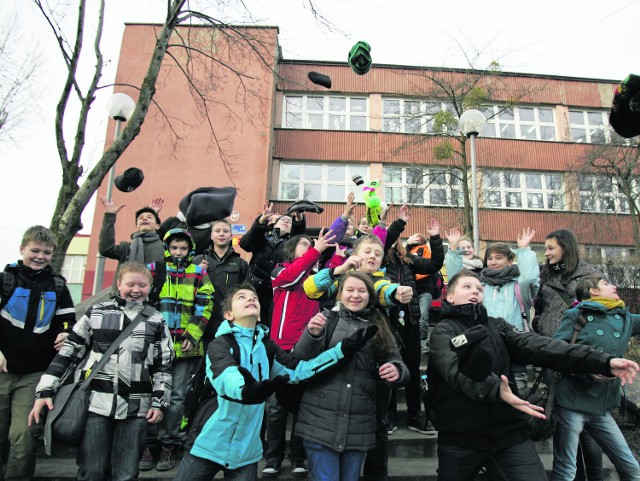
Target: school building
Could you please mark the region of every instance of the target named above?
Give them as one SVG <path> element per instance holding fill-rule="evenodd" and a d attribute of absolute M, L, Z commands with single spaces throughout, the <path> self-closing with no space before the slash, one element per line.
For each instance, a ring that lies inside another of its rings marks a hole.
<path fill-rule="evenodd" d="M 574 231 L 587 254 L 600 260 L 625 258 L 634 252 L 630 208 L 614 177 L 586 172 L 580 167 L 594 150 L 615 139 L 607 118 L 617 81 L 528 74 L 374 64 L 366 75 L 356 75 L 347 63 L 283 59 L 279 50 L 277 27 L 182 28 L 171 42 L 188 44 L 190 49 L 171 48 L 164 61 L 155 96 L 140 134 L 115 165 L 117 174 L 135 165 L 146 175 L 143 185 L 130 194 L 114 190 L 114 203 L 127 205 L 117 216 L 116 240 L 127 240 L 134 229 L 134 212 L 156 196 L 166 199 L 161 218 L 176 215 L 180 198 L 201 186 L 236 186 L 238 190 L 233 219 L 236 238 L 249 228 L 267 200 L 274 201 L 275 210 L 282 213 L 291 202 L 304 198 L 317 202 L 325 209 L 323 214 L 307 214 L 308 227 L 328 226 L 342 212 L 348 191 L 362 192 L 352 181 L 353 175 L 381 179 L 380 198 L 397 206 L 407 201 L 412 207 L 407 234 L 425 231 L 428 217 L 437 217 L 444 228 L 462 226 L 463 180 L 470 173 L 455 152 L 466 148 L 452 124 L 463 103 L 485 95 L 481 108 L 488 120 L 486 129 L 477 140 L 477 181 L 481 245 L 494 241 L 515 242 L 517 233 L 528 225 L 537 231 L 534 248 L 541 247 L 548 232 L 564 227 Z M 116 90 L 137 99 L 137 91 L 129 85 L 141 85 L 154 44 L 156 25 L 127 24 L 117 70 Z M 103 210 L 99 202 L 94 217 L 83 295 L 91 293 Z M 311 83 L 307 76 L 312 70 L 331 77 L 331 89 Z M 104 287 L 111 283 L 116 261 L 107 260 Z M 110 121 L 106 138 L 113 139 L 116 122 Z M 195 89 L 210 99 L 204 106 Z M 357 215 L 364 215 L 364 205 L 358 205 Z M 106 192 L 106 178 L 98 194 Z"/>

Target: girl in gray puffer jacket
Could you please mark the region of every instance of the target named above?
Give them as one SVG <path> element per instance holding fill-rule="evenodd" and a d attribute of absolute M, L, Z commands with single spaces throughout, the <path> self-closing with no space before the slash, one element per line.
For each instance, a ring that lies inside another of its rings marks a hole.
<path fill-rule="evenodd" d="M 319 481 L 334 479 L 357 481 L 367 451 L 375 446 L 375 432 L 376 428 L 375 407 L 376 378 L 380 378 L 394 387 L 400 387 L 408 383 L 408 371 L 402 360 L 384 315 L 375 307 L 376 297 L 373 284 L 366 274 L 356 271 L 348 271 L 340 281 L 337 290 L 337 305 L 332 309 L 323 311 L 312 318 L 293 351 L 294 356 L 301 359 L 310 359 L 327 348 L 335 345 L 353 332 L 372 324 L 378 327 L 378 331 L 369 344 L 354 354 L 352 358 L 331 372 L 331 376 L 320 376 L 309 383 L 301 400 L 295 432 L 303 439 L 312 479 Z"/>

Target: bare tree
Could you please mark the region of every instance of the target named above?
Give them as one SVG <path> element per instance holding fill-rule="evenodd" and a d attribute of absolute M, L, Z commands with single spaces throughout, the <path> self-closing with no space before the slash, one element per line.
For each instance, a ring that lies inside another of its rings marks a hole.
<path fill-rule="evenodd" d="M 414 85 L 425 85 L 418 97 L 426 99 L 427 108 L 405 113 L 400 121 L 413 127 L 404 131 L 422 132 L 426 131 L 427 135 L 417 135 L 401 146 L 396 154 L 424 148 L 425 142 L 431 145 L 433 156 L 437 164 L 428 176 L 413 175 L 413 190 L 424 190 L 436 182 L 439 187 L 446 178 L 446 187 L 450 192 L 445 205 L 453 206 L 461 224 L 466 232 L 473 231 L 472 208 L 472 194 L 470 160 L 467 149 L 467 138 L 459 131 L 458 120 L 465 110 L 476 109 L 483 111 L 488 121 L 504 112 L 510 112 L 516 101 L 523 100 L 532 93 L 532 89 L 514 90 L 508 85 L 497 61 L 493 61 L 483 68 L 477 68 L 478 54 L 473 58 L 465 55 L 470 68 L 465 70 L 441 69 L 418 70 L 414 75 Z M 479 190 L 477 201 L 481 203 L 483 190 Z M 417 165 L 411 167 L 423 171 L 424 164 Z M 434 136 L 443 139 L 433 146 Z"/>
<path fill-rule="evenodd" d="M 77 19 L 73 35 L 69 36 L 63 29 L 56 13 L 48 8 L 44 0 L 32 0 L 52 31 L 67 67 L 67 76 L 57 108 L 55 124 L 58 154 L 61 162 L 63 178 L 51 224 L 52 229 L 58 236 L 60 244 L 51 266 L 57 270 L 61 267 L 65 252 L 74 235 L 81 229 L 81 214 L 109 170 L 137 136 L 152 104 L 162 118 L 171 136 L 174 149 L 181 143 L 180 129 L 175 126 L 182 121 L 168 114 L 163 106 L 155 104 L 154 97 L 163 61 L 171 60 L 170 68 L 176 69 L 185 76 L 192 96 L 196 99 L 202 121 L 211 131 L 211 148 L 217 149 L 225 167 L 232 177 L 232 165 L 224 151 L 224 139 L 217 136 L 210 116 L 213 108 L 226 112 L 227 122 L 240 122 L 240 115 L 227 106 L 216 103 L 215 89 L 228 73 L 237 79 L 240 86 L 237 91 L 239 102 L 249 109 L 249 97 L 258 98 L 254 84 L 259 81 L 246 74 L 245 66 L 258 62 L 265 69 L 271 68 L 268 60 L 276 56 L 276 45 L 264 37 L 245 29 L 236 28 L 199 11 L 190 10 L 187 0 L 168 0 L 164 23 L 157 27 L 155 46 L 149 60 L 149 65 L 141 85 L 126 85 L 138 90 L 136 108 L 121 134 L 109 147 L 87 173 L 81 163 L 89 114 L 99 89 L 112 86 L 100 84 L 105 61 L 100 47 L 104 24 L 106 1 L 100 0 L 95 20 L 96 26 L 91 39 L 85 29 L 89 14 L 86 0 L 77 0 Z M 82 83 L 77 71 L 81 55 L 85 55 L 88 48 L 95 61 L 95 68 L 88 82 Z M 75 104 L 80 116 L 70 133 L 65 130 Z M 226 42 L 225 57 L 220 53 L 219 42 Z M 234 46 L 240 44 L 244 46 L 244 55 Z"/>
<path fill-rule="evenodd" d="M 20 124 L 31 105 L 32 93 L 29 88 L 39 64 L 36 56 L 24 54 L 29 49 L 25 49 L 21 39 L 17 38 L 15 33 L 16 17 L 5 17 L 0 25 L 0 141 L 6 141 L 12 137 L 12 132 Z"/>

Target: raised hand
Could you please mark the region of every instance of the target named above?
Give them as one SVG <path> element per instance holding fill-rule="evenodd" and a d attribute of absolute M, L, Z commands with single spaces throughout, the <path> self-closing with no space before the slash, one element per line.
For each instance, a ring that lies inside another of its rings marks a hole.
<path fill-rule="evenodd" d="M 342 215 L 343 217 L 348 218 L 354 213 L 356 203 L 355 200 L 355 194 L 352 192 L 350 192 L 347 198 L 347 202 L 345 208 L 345 209 Z"/>
<path fill-rule="evenodd" d="M 149 206 L 152 209 L 158 214 L 162 210 L 164 203 L 164 199 L 162 198 L 153 198 Z"/>
<path fill-rule="evenodd" d="M 518 248 L 524 248 L 529 246 L 535 235 L 537 232 L 529 227 L 525 227 L 527 228 L 523 228 L 522 233 L 517 235 L 517 244 Z"/>
<path fill-rule="evenodd" d="M 262 225 L 268 224 L 267 223 L 268 219 L 273 215 L 273 203 L 269 203 L 265 202 L 263 206 L 263 210 L 260 217 L 258 222 Z"/>
<path fill-rule="evenodd" d="M 310 334 L 315 337 L 319 336 L 326 325 L 326 317 L 321 313 L 317 313 L 310 319 L 307 325 L 307 328 Z"/>
<path fill-rule="evenodd" d="M 406 304 L 410 302 L 413 295 L 413 289 L 408 286 L 398 286 L 394 294 L 394 295 L 399 304 Z"/>
<path fill-rule="evenodd" d="M 108 200 L 106 196 L 99 196 L 99 198 L 103 205 L 106 213 L 115 214 L 117 214 L 125 205 L 116 206 L 112 201 Z"/>
<path fill-rule="evenodd" d="M 450 231 L 444 233 L 444 238 L 448 240 L 449 242 L 449 249 L 452 250 L 457 250 L 457 246 L 459 241 L 462 236 L 460 232 L 457 228 L 452 228 L 448 230 Z"/>
<path fill-rule="evenodd" d="M 432 218 L 428 220 L 427 227 L 427 233 L 431 238 L 431 236 L 435 236 L 440 234 L 440 224 L 438 220 L 434 218 Z"/>
<path fill-rule="evenodd" d="M 332 241 L 335 239 L 335 235 L 333 235 L 333 231 L 329 230 L 325 235 L 324 232 L 324 227 L 320 232 L 318 238 L 314 242 L 314 247 L 318 252 L 322 252 L 332 245 Z"/>
<path fill-rule="evenodd" d="M 393 206 L 393 203 L 389 203 L 386 207 L 385 209 L 384 204 L 380 214 L 379 218 L 381 222 L 386 222 L 386 217 L 388 213 Z"/>
<path fill-rule="evenodd" d="M 410 210 L 407 204 L 404 204 L 400 207 L 399 212 L 399 218 L 408 223 L 410 216 Z"/>

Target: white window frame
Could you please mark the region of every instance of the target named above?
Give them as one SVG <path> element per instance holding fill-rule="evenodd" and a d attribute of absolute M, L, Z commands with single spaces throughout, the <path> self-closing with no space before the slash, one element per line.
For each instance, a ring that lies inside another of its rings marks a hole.
<path fill-rule="evenodd" d="M 83 284 L 87 258 L 87 255 L 79 255 L 67 254 L 64 259 L 63 264 L 61 269 L 61 273 L 65 278 L 69 284 Z"/>
<path fill-rule="evenodd" d="M 606 143 L 611 143 L 615 138 L 622 139 L 609 128 L 608 110 L 595 110 L 569 109 L 569 122 L 571 141 L 578 143 L 595 143 L 599 144 Z M 584 136 L 577 136 L 578 129 L 584 131 Z M 591 121 L 592 117 L 597 117 L 597 123 Z M 581 121 L 575 121 L 578 116 L 582 117 Z"/>
<path fill-rule="evenodd" d="M 280 171 L 278 193 L 278 199 L 286 201 L 304 199 L 323 202 L 345 202 L 349 192 L 353 192 L 357 194 L 363 190 L 352 181 L 353 175 L 361 175 L 365 181 L 369 178 L 369 165 L 361 163 L 325 163 L 311 162 L 281 161 L 280 166 Z M 330 197 L 329 192 L 343 187 L 343 192 L 334 198 Z M 335 175 L 340 168 L 344 168 L 344 177 L 336 180 Z M 287 173 L 294 172 L 296 168 L 300 171 L 298 176 L 287 176 Z M 307 186 L 318 192 L 319 196 L 310 194 Z M 313 171 L 319 170 L 319 175 L 313 175 Z M 297 188 L 297 192 L 293 196 L 293 191 Z"/>
<path fill-rule="evenodd" d="M 590 175 L 580 174 L 578 178 L 579 202 L 579 211 L 584 212 L 607 213 L 615 213 L 630 214 L 630 209 L 626 198 L 620 191 L 616 178 L 603 175 Z M 592 207 L 586 205 L 591 203 Z"/>
<path fill-rule="evenodd" d="M 283 127 L 288 128 L 329 130 L 352 131 L 369 131 L 369 121 L 368 117 L 369 107 L 368 96 L 357 96 L 310 94 L 292 94 L 284 95 L 283 110 Z M 364 100 L 365 112 L 353 110 L 352 100 Z M 344 109 L 335 109 L 332 105 L 334 99 L 344 100 L 345 104 Z M 356 129 L 351 126 L 356 118 L 364 121 L 364 127 Z M 337 117 L 344 117 L 344 128 L 334 122 Z M 297 108 L 289 101 L 293 99 L 300 99 L 301 108 Z M 296 118 L 297 122 L 291 122 L 291 118 Z M 320 119 L 320 124 L 316 121 Z"/>
<path fill-rule="evenodd" d="M 482 109 L 487 120 L 487 124 L 482 136 L 487 137 L 529 140 L 552 141 L 556 141 L 557 137 L 555 117 L 555 109 L 551 107 L 533 106 L 525 105 L 508 108 L 500 105 L 492 105 Z M 543 121 L 543 112 L 550 111 L 552 120 L 550 121 Z M 533 115 L 533 120 L 525 119 L 525 111 L 531 110 Z M 505 135 L 505 129 L 511 127 L 513 130 L 513 136 Z M 551 138 L 543 132 L 552 132 Z"/>
<path fill-rule="evenodd" d="M 433 116 L 440 111 L 449 111 L 455 114 L 451 103 L 434 100 L 427 101 L 414 98 L 383 97 L 382 102 L 382 131 L 389 133 L 426 134 L 435 134 Z M 398 105 L 397 111 L 394 112 L 387 110 L 387 106 L 396 101 Z M 444 130 L 446 133 L 446 126 Z"/>
<path fill-rule="evenodd" d="M 384 165 L 382 186 L 384 190 L 384 199 L 387 203 L 392 202 L 400 205 L 406 203 L 415 205 L 448 206 L 462 207 L 463 203 L 463 193 L 460 172 L 456 178 L 446 169 L 435 167 L 429 167 L 393 165 Z M 412 177 L 414 172 L 422 176 L 422 182 L 416 183 Z M 439 192 L 444 190 L 444 202 L 431 202 L 439 196 L 443 196 Z M 415 194 L 421 194 L 421 200 L 416 201 Z M 443 182 L 439 182 L 441 174 L 443 177 Z M 393 177 L 390 176 L 393 171 Z"/>
<path fill-rule="evenodd" d="M 552 172 L 518 171 L 506 171 L 491 169 L 484 169 L 482 173 L 483 177 L 482 198 L 483 207 L 501 209 L 534 210 L 563 210 L 565 202 L 563 174 Z M 527 176 L 540 176 L 540 187 L 531 187 L 527 185 Z M 551 205 L 552 196 L 559 196 L 560 205 L 555 206 Z M 550 184 L 554 178 L 560 182 L 560 189 L 554 189 Z M 498 184 L 490 183 L 490 179 L 497 176 Z M 517 180 L 517 185 L 512 186 L 510 179 Z M 542 203 L 534 202 L 534 198 L 542 199 Z"/>

